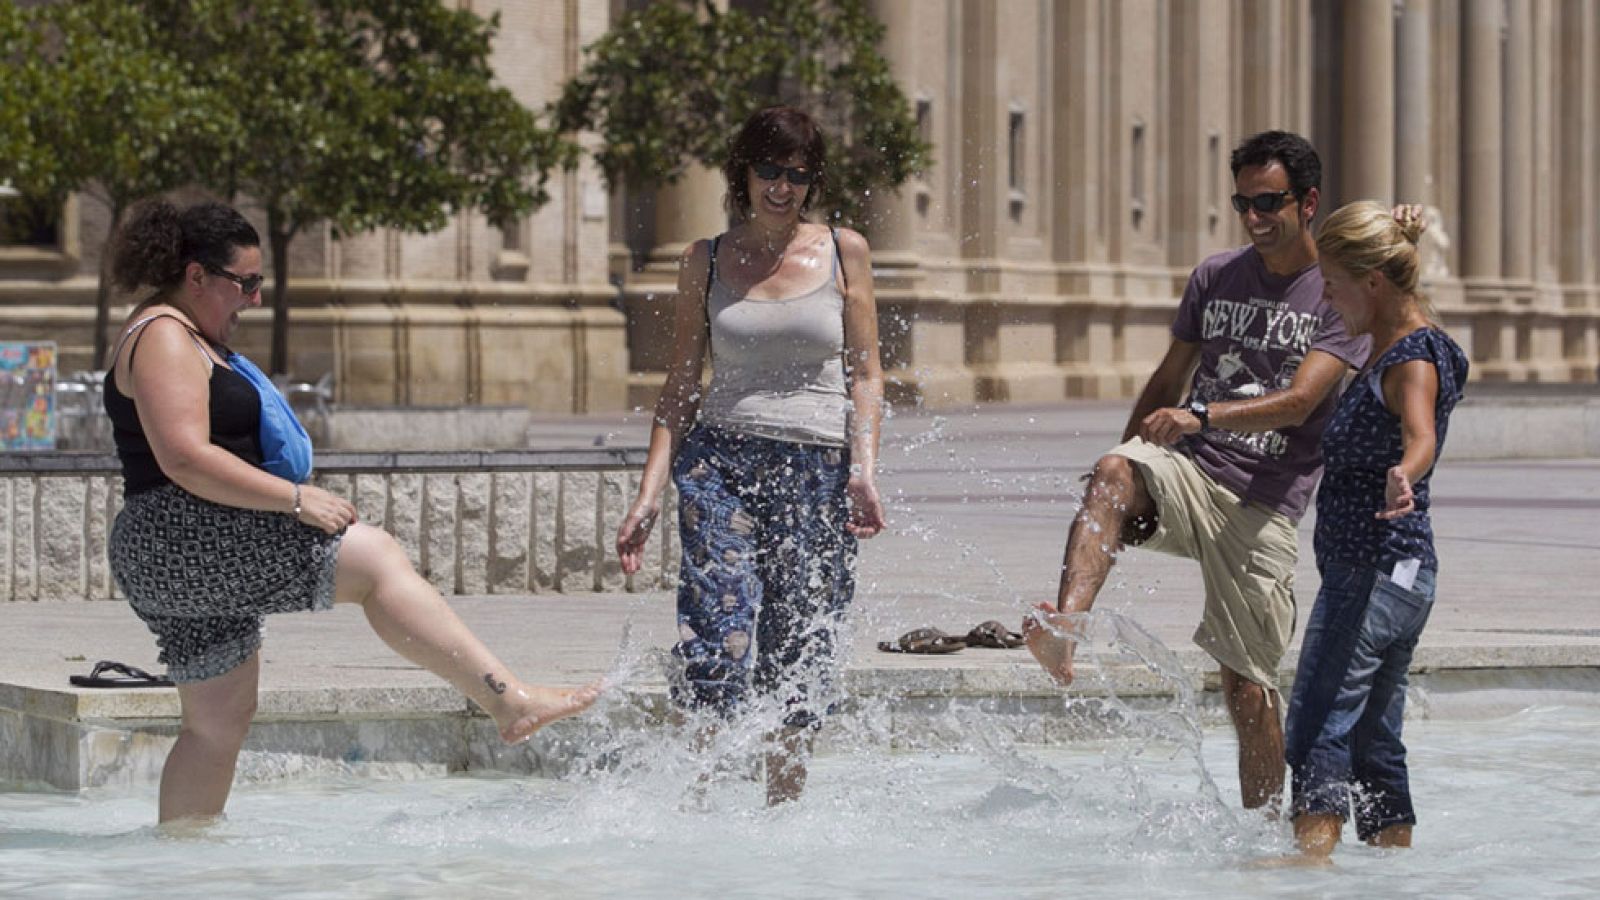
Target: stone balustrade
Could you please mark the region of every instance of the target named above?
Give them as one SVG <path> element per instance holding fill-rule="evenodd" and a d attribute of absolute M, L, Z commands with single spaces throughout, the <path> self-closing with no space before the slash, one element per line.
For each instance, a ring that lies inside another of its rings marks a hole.
<path fill-rule="evenodd" d="M 397 538 L 417 568 L 445 595 L 521 594 L 652 590 L 673 582 L 677 568 L 676 500 L 663 497 L 663 515 L 641 571 L 630 577 L 622 572 L 613 547 L 615 531 L 637 489 L 645 454 L 639 449 L 453 452 L 319 452 L 314 483 L 354 501 L 362 521 L 383 526 Z M 119 595 L 108 570 L 106 550 L 109 531 L 122 502 L 119 463 L 112 454 L 63 452 L 0 455 L 0 601 L 114 598 Z"/>

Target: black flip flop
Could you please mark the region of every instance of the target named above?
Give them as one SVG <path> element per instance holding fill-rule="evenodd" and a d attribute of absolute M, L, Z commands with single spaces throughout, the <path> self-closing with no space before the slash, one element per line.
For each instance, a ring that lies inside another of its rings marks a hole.
<path fill-rule="evenodd" d="M 1021 646 L 1026 642 L 1022 634 L 1010 630 L 1002 623 L 996 620 L 988 620 L 974 627 L 963 639 L 968 646 L 1002 649 L 1011 649 Z"/>
<path fill-rule="evenodd" d="M 931 655 L 941 655 L 956 652 L 966 647 L 966 641 L 962 638 L 947 634 L 936 628 L 919 628 L 908 632 L 894 641 L 882 641 L 878 643 L 878 649 L 884 652 Z"/>
<path fill-rule="evenodd" d="M 141 669 L 118 662 L 102 660 L 93 666 L 89 675 L 72 675 L 69 679 L 71 685 L 94 688 L 126 688 L 171 687 L 175 686 L 173 682 L 164 676 L 153 675 Z M 105 675 L 106 672 L 121 673 L 120 675 Z"/>

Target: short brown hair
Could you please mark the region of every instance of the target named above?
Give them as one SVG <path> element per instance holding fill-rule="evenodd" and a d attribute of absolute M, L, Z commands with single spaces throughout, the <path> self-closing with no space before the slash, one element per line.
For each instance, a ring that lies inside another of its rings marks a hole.
<path fill-rule="evenodd" d="M 802 205 L 802 210 L 809 209 L 824 189 L 826 173 L 826 141 L 820 128 L 808 113 L 791 106 L 775 106 L 760 110 L 749 117 L 731 143 L 728 158 L 723 169 L 728 188 L 727 205 L 730 212 L 742 218 L 748 216 L 752 205 L 748 185 L 748 168 L 755 163 L 778 160 L 797 155 L 815 176 Z"/>

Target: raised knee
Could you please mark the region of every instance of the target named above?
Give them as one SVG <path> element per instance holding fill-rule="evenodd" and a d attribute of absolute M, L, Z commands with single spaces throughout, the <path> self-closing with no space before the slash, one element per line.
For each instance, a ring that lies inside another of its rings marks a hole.
<path fill-rule="evenodd" d="M 390 533 L 382 528 L 371 527 L 372 538 L 375 554 L 383 566 L 390 568 L 398 567 L 411 568 L 410 561 L 399 541 Z"/>
<path fill-rule="evenodd" d="M 1106 454 L 1098 460 L 1093 471 L 1092 483 L 1123 490 L 1132 488 L 1134 481 L 1134 466 L 1127 457 L 1117 454 Z"/>
<path fill-rule="evenodd" d="M 370 594 L 382 582 L 395 575 L 415 572 L 414 568 L 404 549 L 390 533 L 378 527 L 357 524 L 352 526 L 345 539 L 346 546 L 341 550 L 342 554 L 349 554 L 352 564 L 364 578 L 367 587 L 366 594 Z"/>

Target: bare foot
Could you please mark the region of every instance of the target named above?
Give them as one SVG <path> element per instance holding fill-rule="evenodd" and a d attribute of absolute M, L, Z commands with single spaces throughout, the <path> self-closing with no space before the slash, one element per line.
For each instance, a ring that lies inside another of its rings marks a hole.
<path fill-rule="evenodd" d="M 1333 866 L 1333 858 L 1329 855 L 1298 852 L 1282 856 L 1257 859 L 1245 864 L 1245 868 L 1254 870 L 1292 868 L 1321 868 Z"/>
<path fill-rule="evenodd" d="M 1074 677 L 1073 659 L 1081 627 L 1078 616 L 1059 612 L 1048 603 L 1038 603 L 1034 611 L 1023 619 L 1022 629 L 1026 644 L 1034 657 L 1045 670 L 1062 686 L 1070 685 Z"/>
<path fill-rule="evenodd" d="M 597 680 L 577 689 L 563 689 L 532 685 L 525 685 L 512 691 L 516 696 L 508 702 L 504 717 L 496 716 L 502 739 L 511 745 L 527 740 L 539 729 L 557 720 L 578 714 L 593 704 L 600 694 L 602 682 Z"/>
<path fill-rule="evenodd" d="M 157 833 L 160 838 L 191 840 L 211 838 L 210 829 L 226 821 L 226 814 L 219 813 L 214 815 L 195 815 L 179 817 L 158 822 Z"/>

